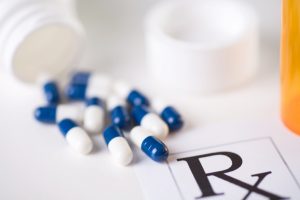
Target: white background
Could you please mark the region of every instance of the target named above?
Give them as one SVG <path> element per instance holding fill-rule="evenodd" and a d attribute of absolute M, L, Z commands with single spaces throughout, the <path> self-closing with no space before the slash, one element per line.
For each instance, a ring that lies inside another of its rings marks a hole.
<path fill-rule="evenodd" d="M 151 89 L 151 80 L 147 75 L 147 70 L 144 58 L 143 29 L 143 16 L 146 10 L 157 1 L 151 0 L 80 0 L 78 4 L 79 15 L 88 31 L 88 52 L 82 66 L 112 73 L 117 78 L 124 78 L 141 87 L 152 97 L 158 96 L 163 97 L 180 109 L 187 123 L 185 130 L 222 121 L 240 119 L 279 118 L 279 75 L 278 71 L 279 55 L 280 9 L 280 0 L 247 0 L 257 8 L 261 21 L 262 34 L 261 63 L 261 69 L 255 79 L 237 88 L 213 95 L 203 97 L 199 96 L 186 96 L 175 94 L 169 94 L 165 91 L 155 91 Z M 103 141 L 102 137 L 95 137 L 97 147 L 91 156 L 80 156 L 69 150 L 63 138 L 55 126 L 46 126 L 33 121 L 33 110 L 41 101 L 39 89 L 16 82 L 1 71 L 0 86 L 1 97 L 0 112 L 0 199 L 6 200 L 15 199 L 31 200 L 54 199 L 142 199 L 142 192 L 132 167 L 119 167 L 112 162 Z M 183 130 L 177 134 L 184 134 Z"/>

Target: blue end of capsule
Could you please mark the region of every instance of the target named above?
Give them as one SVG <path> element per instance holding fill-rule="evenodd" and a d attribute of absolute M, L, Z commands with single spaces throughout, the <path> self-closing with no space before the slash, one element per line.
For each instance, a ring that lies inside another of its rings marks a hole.
<path fill-rule="evenodd" d="M 91 74 L 90 72 L 78 72 L 74 74 L 73 75 L 71 79 L 71 83 L 76 84 L 87 84 Z"/>
<path fill-rule="evenodd" d="M 118 106 L 111 110 L 110 114 L 112 123 L 116 126 L 120 128 L 121 129 L 128 130 L 130 127 L 131 123 L 129 114 L 126 109 L 122 106 Z"/>
<path fill-rule="evenodd" d="M 116 137 L 123 137 L 123 133 L 122 132 L 117 126 L 111 125 L 107 127 L 103 132 L 103 136 L 106 143 L 108 145 L 110 141 Z"/>
<path fill-rule="evenodd" d="M 142 151 L 147 155 L 153 160 L 159 162 L 165 161 L 168 157 L 169 153 L 168 149 L 166 146 L 166 145 L 156 138 L 152 136 L 149 136 L 143 140 L 141 147 Z"/>
<path fill-rule="evenodd" d="M 140 92 L 136 90 L 132 90 L 129 94 L 127 98 L 127 102 L 132 106 L 148 106 L 150 105 L 149 101 L 146 96 L 141 93 Z"/>
<path fill-rule="evenodd" d="M 86 93 L 87 85 L 79 84 L 70 84 L 67 89 L 66 94 L 67 97 L 72 100 L 84 100 L 85 98 Z"/>
<path fill-rule="evenodd" d="M 34 115 L 36 119 L 37 120 L 44 123 L 55 123 L 56 121 L 56 106 L 49 105 L 51 106 L 40 107 L 36 108 L 35 113 L 34 111 Z"/>
<path fill-rule="evenodd" d="M 182 119 L 180 115 L 176 110 L 174 107 L 168 106 L 161 112 L 161 117 L 167 124 L 171 132 L 172 131 L 176 131 L 182 128 L 183 124 L 184 124 Z"/>
<path fill-rule="evenodd" d="M 60 130 L 64 137 L 65 136 L 66 136 L 70 129 L 71 130 L 73 128 L 78 126 L 73 120 L 69 119 L 65 119 L 61 120 L 58 124 L 58 126 Z"/>
<path fill-rule="evenodd" d="M 46 96 L 47 102 L 50 104 L 58 104 L 60 100 L 59 90 L 58 89 L 57 84 L 53 81 L 51 81 L 44 84 L 43 88 Z"/>
<path fill-rule="evenodd" d="M 136 124 L 140 124 L 142 119 L 145 115 L 149 113 L 145 107 L 141 106 L 134 106 L 131 111 L 132 118 L 133 118 Z"/>
<path fill-rule="evenodd" d="M 94 105 L 98 106 L 103 107 L 103 103 L 101 99 L 97 97 L 94 97 L 86 99 L 86 106 L 94 106 Z"/>

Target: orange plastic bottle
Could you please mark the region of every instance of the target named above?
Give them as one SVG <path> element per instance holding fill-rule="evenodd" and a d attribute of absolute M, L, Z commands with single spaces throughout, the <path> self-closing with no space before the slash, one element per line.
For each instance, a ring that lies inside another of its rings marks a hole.
<path fill-rule="evenodd" d="M 282 0 L 282 21 L 281 56 L 281 109 L 282 119 L 285 125 L 291 130 L 300 136 L 300 0 Z"/>

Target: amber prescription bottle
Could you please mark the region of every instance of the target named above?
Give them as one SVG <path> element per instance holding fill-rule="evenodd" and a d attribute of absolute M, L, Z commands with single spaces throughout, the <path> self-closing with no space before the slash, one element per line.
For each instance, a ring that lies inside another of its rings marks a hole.
<path fill-rule="evenodd" d="M 291 130 L 300 136 L 300 0 L 282 0 L 282 21 L 281 56 L 281 111 L 282 119 L 285 125 Z"/>

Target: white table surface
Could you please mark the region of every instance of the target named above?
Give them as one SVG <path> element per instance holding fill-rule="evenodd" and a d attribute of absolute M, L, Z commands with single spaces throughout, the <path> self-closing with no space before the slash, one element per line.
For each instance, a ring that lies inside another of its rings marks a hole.
<path fill-rule="evenodd" d="M 78 6 L 80 15 L 88 31 L 89 37 L 87 54 L 81 66 L 95 68 L 101 71 L 109 72 L 117 78 L 122 78 L 141 87 L 152 97 L 159 96 L 164 98 L 175 105 L 182 113 L 187 123 L 185 129 L 177 134 L 184 134 L 184 130 L 228 120 L 242 119 L 249 120 L 254 119 L 279 118 L 279 75 L 278 71 L 279 53 L 280 5 L 280 0 L 247 0 L 256 7 L 262 20 L 261 26 L 262 30 L 261 69 L 253 80 L 234 89 L 207 96 L 188 96 L 177 94 L 171 94 L 151 88 L 151 80 L 146 74 L 146 67 L 143 48 L 142 17 L 145 11 L 156 1 L 128 0 L 89 0 L 87 1 L 80 1 Z M 102 137 L 96 136 L 94 138 L 97 147 L 91 155 L 87 156 L 78 155 L 70 150 L 55 126 L 47 126 L 37 123 L 33 118 L 33 110 L 42 101 L 37 88 L 19 83 L 0 71 L 0 90 L 1 94 L 0 119 L 0 199 L 7 200 L 17 199 L 30 200 L 59 199 L 81 200 L 92 199 L 142 199 L 142 192 L 132 167 L 121 167 L 114 164 L 109 155 Z"/>

